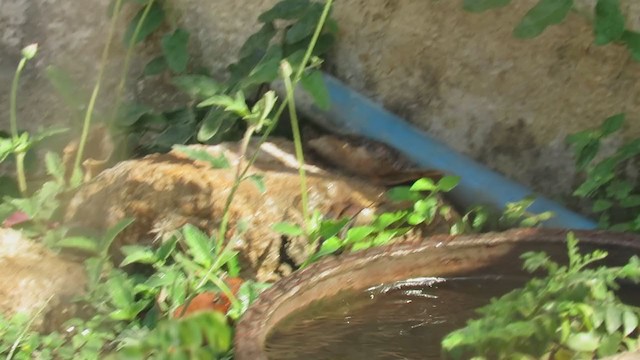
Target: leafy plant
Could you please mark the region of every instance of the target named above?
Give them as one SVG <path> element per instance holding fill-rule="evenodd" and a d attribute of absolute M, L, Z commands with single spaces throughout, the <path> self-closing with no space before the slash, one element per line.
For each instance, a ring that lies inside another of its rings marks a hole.
<path fill-rule="evenodd" d="M 123 220 L 97 240 L 83 236 L 67 236 L 67 229 L 60 227 L 60 233 L 50 245 L 57 248 L 72 249 L 91 256 L 86 262 L 89 279 L 88 293 L 76 300 L 91 315 L 88 319 L 72 319 L 64 325 L 68 331 L 41 335 L 29 330 L 19 315 L 6 323 L 6 337 L 0 338 L 0 354 L 9 351 L 17 358 L 98 358 L 117 349 L 129 357 L 165 356 L 172 358 L 230 358 L 231 334 L 230 323 L 242 315 L 249 305 L 267 285 L 245 280 L 235 288 L 230 285 L 240 272 L 236 251 L 230 250 L 234 239 L 225 239 L 229 205 L 240 182 L 249 179 L 260 188 L 265 188 L 258 174 L 246 174 L 256 154 L 245 162 L 238 162 L 236 177 L 219 230 L 215 236 L 209 236 L 191 225 L 185 226 L 182 231 L 165 236 L 158 247 L 127 246 L 122 249 L 126 256 L 121 267 L 150 266 L 154 273 L 128 273 L 110 264 L 108 251 L 113 240 L 132 220 Z M 263 141 L 273 129 L 288 104 L 286 100 L 278 104 L 274 92 L 266 91 L 255 101 L 246 101 L 244 94 L 251 88 L 270 80 L 263 75 L 255 77 L 261 81 L 223 91 L 205 77 L 185 75 L 175 82 L 190 92 L 196 101 L 174 114 L 190 122 L 203 109 L 208 111 L 215 107 L 216 115 L 244 119 L 243 156 L 250 137 L 264 128 Z M 31 198 L 9 199 L 4 204 L 9 211 L 20 210 L 26 213 L 30 223 L 41 225 L 37 229 L 39 237 L 52 227 L 51 221 L 59 205 L 57 196 L 67 188 L 58 156 L 51 154 L 47 156 L 47 167 L 53 179 Z M 298 57 L 295 69 L 284 75 L 293 89 L 307 72 L 313 70 L 320 62 L 313 57 L 315 46 L 322 32 L 333 1 L 329 1 L 319 8 L 317 3 L 305 2 L 309 7 L 323 10 L 315 14 L 301 6 L 302 13 L 292 17 L 304 16 L 306 26 L 292 24 L 293 37 L 298 43 L 288 45 L 305 50 Z M 159 28 L 158 18 L 163 16 L 162 2 L 146 1 L 126 35 L 129 49 Z M 179 54 L 185 52 L 188 35 L 180 29 L 175 29 L 162 40 L 163 60 L 170 71 L 175 73 L 188 70 L 188 58 Z M 177 146 L 179 150 L 196 159 L 205 161 L 215 167 L 229 167 L 225 157 L 215 157 L 203 151 Z M 102 74 L 102 69 L 86 108 L 80 151 L 93 115 L 93 108 L 99 92 Z M 134 125 L 140 117 L 155 116 L 142 106 L 125 107 L 126 113 L 118 111 L 118 117 L 125 113 Z M 192 302 L 204 295 L 224 300 L 220 304 L 194 312 Z M 124 0 L 115 0 L 112 7 L 112 22 L 116 17 Z M 286 9 L 282 8 L 268 15 L 278 19 Z M 78 179 L 78 162 L 82 155 L 77 155 L 73 178 Z M 103 55 L 107 54 L 112 35 L 111 31 Z M 303 42 L 306 38 L 309 25 L 311 30 L 308 44 Z M 166 128 L 164 134 L 170 135 L 172 129 Z M 177 141 L 166 141 L 173 146 Z M 19 334 L 17 340 L 10 334 Z"/>
<path fill-rule="evenodd" d="M 640 188 L 638 184 L 637 177 L 627 170 L 629 166 L 640 159 L 640 139 L 631 139 L 616 149 L 613 154 L 606 156 L 599 156 L 602 141 L 616 133 L 622 128 L 624 121 L 624 114 L 617 114 L 606 119 L 600 127 L 582 131 L 566 137 L 575 154 L 577 169 L 585 174 L 585 180 L 574 192 L 574 196 L 591 200 L 591 210 L 595 213 L 600 215 L 600 227 L 626 231 L 640 231 Z"/>
<path fill-rule="evenodd" d="M 130 221 L 124 221 L 109 232 L 102 241 L 91 241 L 86 238 L 72 238 L 65 242 L 64 246 L 93 252 L 97 255 L 87 260 L 90 285 L 87 294 L 76 300 L 93 314 L 88 320 L 77 318 L 70 320 L 62 327 L 68 331 L 41 335 L 28 329 L 28 318 L 18 315 L 8 320 L 0 319 L 0 354 L 7 354 L 13 347 L 16 359 L 40 358 L 44 359 L 100 358 L 114 349 L 118 349 L 118 358 L 145 358 L 149 356 L 165 356 L 172 359 L 184 355 L 188 358 L 217 359 L 229 358 L 232 332 L 229 319 L 238 319 L 267 285 L 246 280 L 233 292 L 223 278 L 238 275 L 236 253 L 226 247 L 216 255 L 214 239 L 189 224 L 158 247 L 129 246 L 122 249 L 127 255 L 120 266 L 136 264 L 152 266 L 154 272 L 146 277 L 141 274 L 131 275 L 107 264 L 105 251 L 112 240 Z M 220 293 L 228 303 L 212 303 L 202 310 L 187 310 L 194 295 Z M 209 269 L 213 269 L 202 286 L 198 285 Z"/>
<path fill-rule="evenodd" d="M 531 273 L 541 270 L 547 273 L 547 277 L 531 279 L 523 288 L 515 290 L 498 299 L 493 299 L 490 304 L 477 310 L 481 318 L 468 321 L 466 327 L 447 335 L 442 342 L 443 350 L 452 358 L 497 359 L 558 359 L 603 357 L 622 351 L 635 349 L 640 345 L 638 341 L 638 319 L 640 315 L 640 308 L 624 304 L 616 295 L 619 281 L 640 282 L 640 258 L 633 256 L 626 265 L 619 267 L 604 267 L 592 268 L 592 264 L 605 258 L 608 253 L 600 250 L 581 256 L 578 247 L 578 241 L 571 232 L 567 237 L 569 261 L 567 267 L 552 261 L 544 252 L 531 252 L 523 254 L 524 269 Z"/>
<path fill-rule="evenodd" d="M 219 81 L 200 69 L 193 69 L 188 51 L 189 34 L 187 30 L 175 26 L 161 38 L 162 54 L 149 62 L 143 72 L 145 76 L 169 75 L 171 84 L 191 98 L 188 106 L 168 112 L 159 113 L 142 104 L 125 104 L 112 119 L 117 132 L 136 138 L 140 152 L 165 151 L 175 144 L 184 144 L 196 142 L 217 143 L 222 140 L 239 138 L 247 126 L 254 126 L 254 131 L 259 131 L 263 124 L 256 124 L 265 120 L 255 116 L 251 122 L 246 116 L 257 107 L 274 106 L 275 96 L 267 90 L 268 84 L 278 79 L 280 63 L 285 59 L 294 69 L 300 67 L 324 8 L 321 3 L 307 0 L 283 0 L 259 17 L 263 26 L 244 43 L 239 52 L 240 59 L 228 67 L 229 75 L 227 81 Z M 135 2 L 131 6 L 139 6 L 139 12 L 130 23 L 125 39 L 130 49 L 162 28 L 162 24 L 167 22 L 167 1 L 147 0 Z M 316 57 L 325 54 L 334 41 L 337 28 L 335 22 L 329 19 L 314 42 L 311 66 L 306 67 L 300 79 L 304 89 L 311 93 L 321 106 L 328 106 L 328 96 L 317 67 L 322 62 Z M 145 141 L 150 134 L 152 142 Z M 131 113 L 125 109 L 137 109 Z M 266 93 L 270 93 L 269 97 L 262 96 Z"/>
<path fill-rule="evenodd" d="M 22 57 L 18 65 L 13 79 L 10 93 L 9 110 L 9 118 L 11 134 L 10 138 L 0 137 L 0 163 L 6 160 L 10 155 L 14 155 L 16 160 L 16 173 L 18 180 L 19 191 L 23 196 L 27 196 L 27 183 L 24 165 L 26 153 L 37 143 L 49 137 L 65 131 L 64 129 L 51 129 L 47 131 L 41 131 L 39 135 L 33 136 L 26 132 L 19 133 L 16 108 L 17 98 L 17 94 L 20 76 L 28 61 L 35 57 L 38 49 L 37 44 L 31 44 L 22 50 Z"/>
<path fill-rule="evenodd" d="M 53 179 L 46 182 L 36 191 L 29 197 L 17 197 L 5 196 L 0 205 L 0 220 L 4 221 L 17 214 L 21 215 L 23 219 L 17 223 L 23 225 L 23 230 L 32 235 L 45 235 L 45 243 L 51 244 L 52 240 L 46 240 L 55 238 L 58 233 L 54 228 L 55 215 L 60 206 L 59 195 L 66 190 L 66 186 L 64 176 L 64 169 L 60 157 L 54 153 L 47 153 L 45 157 L 45 163 L 48 173 Z"/>
<path fill-rule="evenodd" d="M 135 337 L 129 338 L 118 352 L 118 356 L 113 355 L 107 358 L 145 359 L 149 358 L 160 359 L 231 359 L 232 329 L 227 323 L 225 318 L 222 314 L 215 312 L 201 312 L 176 320 L 168 320 L 160 322 L 152 331 L 142 331 Z"/>
<path fill-rule="evenodd" d="M 115 338 L 114 328 L 108 332 L 93 326 L 93 320 L 85 322 L 78 319 L 68 321 L 66 333 L 54 332 L 47 334 L 41 334 L 29 329 L 31 319 L 21 314 L 17 314 L 9 320 L 0 317 L 0 354 L 7 355 L 7 360 L 45 359 L 73 359 L 77 358 L 90 359 L 95 359 L 99 357 L 100 352 L 107 343 Z M 84 329 L 91 329 L 90 333 Z"/>
<path fill-rule="evenodd" d="M 596 45 L 604 45 L 612 43 L 620 43 L 626 46 L 635 60 L 640 61 L 640 34 L 625 27 L 625 17 L 622 12 L 619 0 L 597 0 L 594 14 L 588 16 L 593 18 L 594 41 Z M 514 36 L 525 39 L 536 37 L 545 31 L 548 27 L 561 23 L 574 8 L 574 0 L 538 0 L 535 6 L 530 9 L 514 30 Z M 473 12 L 480 12 L 495 8 L 502 7 L 510 4 L 512 0 L 464 0 L 463 5 L 465 10 Z"/>
<path fill-rule="evenodd" d="M 398 187 L 391 189 L 388 193 L 388 197 L 396 202 L 411 202 L 410 209 L 378 214 L 369 224 L 353 227 L 351 219 L 345 218 L 336 220 L 326 219 L 317 211 L 311 216 L 305 227 L 289 223 L 278 223 L 273 226 L 274 230 L 290 237 L 305 236 L 316 251 L 309 256 L 303 267 L 325 256 L 345 251 L 356 251 L 387 244 L 394 239 L 405 234 L 413 227 L 420 225 L 428 225 L 434 221 L 438 214 L 445 217 L 453 210 L 447 205 L 442 204 L 439 198 L 440 194 L 448 192 L 456 186 L 459 179 L 453 176 L 445 176 L 437 182 L 427 178 L 420 179 L 409 187 Z"/>

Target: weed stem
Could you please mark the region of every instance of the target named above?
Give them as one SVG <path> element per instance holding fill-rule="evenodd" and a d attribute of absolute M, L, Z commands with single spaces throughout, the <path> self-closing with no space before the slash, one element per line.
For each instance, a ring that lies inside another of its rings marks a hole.
<path fill-rule="evenodd" d="M 122 102 L 122 98 L 126 81 L 130 66 L 130 62 L 132 57 L 137 38 L 150 11 L 156 0 L 149 0 L 145 6 L 144 10 L 137 24 L 131 37 L 131 41 L 127 45 L 127 49 L 121 74 L 115 97 L 115 103 L 110 120 L 109 127 L 114 127 Z M 122 154 L 126 153 L 125 149 Z"/>
<path fill-rule="evenodd" d="M 13 79 L 10 96 L 10 105 L 9 109 L 10 115 L 10 124 L 12 140 L 14 144 L 17 144 L 19 137 L 17 123 L 17 113 L 16 109 L 18 85 L 20 76 L 27 62 L 27 58 L 23 57 L 20 61 L 17 68 Z M 24 169 L 24 159 L 25 155 L 23 151 L 16 154 L 16 169 L 18 180 L 19 190 L 22 196 L 26 196 L 27 190 L 26 176 Z"/>
<path fill-rule="evenodd" d="M 74 164 L 73 173 L 76 174 L 80 171 L 80 166 L 89 133 L 89 130 L 95 105 L 101 86 L 105 70 L 107 66 L 108 57 L 113 39 L 117 21 L 121 6 L 123 0 L 116 0 L 108 34 L 107 40 L 102 53 L 101 61 L 96 82 L 92 92 L 84 119 L 83 124 L 82 132 Z M 78 176 L 72 176 L 72 178 L 76 178 Z"/>
<path fill-rule="evenodd" d="M 307 237 L 309 234 L 308 198 L 306 176 L 304 166 L 305 164 L 298 118 L 295 106 L 294 89 L 291 80 L 290 75 L 285 73 L 283 76 L 285 86 L 289 112 L 294 142 L 295 151 L 298 162 L 298 168 L 300 181 L 301 195 L 301 201 L 303 220 L 303 228 Z"/>
<path fill-rule="evenodd" d="M 224 242 L 225 237 L 230 217 L 230 206 L 240 184 L 246 174 L 257 158 L 261 144 L 265 142 L 270 133 L 274 130 L 284 110 L 289 102 L 285 99 L 278 108 L 273 118 L 273 120 L 260 139 L 255 151 L 242 172 L 235 180 L 228 197 L 225 205 L 217 239 L 216 240 L 219 244 Z M 330 11 L 333 0 L 327 0 L 313 35 L 303 59 L 292 80 L 292 86 L 295 87 L 299 82 L 312 54 Z M 203 278 L 203 280 L 208 278 L 215 268 L 211 266 Z M 205 281 L 201 281 L 197 287 L 198 288 L 204 285 Z"/>

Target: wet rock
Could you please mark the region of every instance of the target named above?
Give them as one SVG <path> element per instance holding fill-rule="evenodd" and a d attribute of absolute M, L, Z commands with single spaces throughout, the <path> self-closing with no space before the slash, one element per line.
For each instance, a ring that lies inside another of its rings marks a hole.
<path fill-rule="evenodd" d="M 442 177 L 442 173 L 436 170 L 430 170 L 422 169 L 410 162 L 394 149 L 382 143 L 360 137 L 344 135 L 325 134 L 318 136 L 314 136 L 306 142 L 307 146 L 322 157 L 322 159 L 333 166 L 342 168 L 350 174 L 362 176 L 377 184 L 388 186 L 398 185 L 413 182 L 423 177 L 435 179 Z"/>
<path fill-rule="evenodd" d="M 56 329 L 66 320 L 72 317 L 75 312 L 71 300 L 85 290 L 86 278 L 83 265 L 64 259 L 42 245 L 25 238 L 20 232 L 13 230 L 0 228 L 0 314 L 8 318 L 17 313 L 22 313 L 36 317 L 31 329 L 42 330 L 51 330 Z"/>
<path fill-rule="evenodd" d="M 168 154 L 157 154 L 136 160 L 125 161 L 103 172 L 79 191 L 72 200 L 66 215 L 67 224 L 104 231 L 126 216 L 137 220 L 116 239 L 112 252 L 117 262 L 121 257 L 116 249 L 127 244 L 158 244 L 165 235 L 189 222 L 210 233 L 214 233 L 220 224 L 226 201 L 233 184 L 236 164 L 240 161 L 235 142 L 214 146 L 192 146 L 196 148 L 205 149 L 214 155 L 224 154 L 232 164 L 230 169 L 214 169 L 204 162 L 190 160 L 184 155 L 174 151 Z M 258 158 L 247 175 L 262 175 L 267 190 L 263 193 L 252 181 L 245 181 L 240 185 L 230 208 L 230 223 L 226 238 L 234 242 L 234 248 L 240 252 L 245 278 L 256 278 L 262 281 L 272 281 L 288 274 L 306 259 L 311 250 L 306 240 L 301 238 L 287 238 L 272 230 L 272 225 L 283 221 L 302 224 L 299 176 L 292 144 L 288 141 L 276 139 L 262 145 Z M 309 206 L 331 217 L 351 216 L 356 223 L 369 221 L 377 211 L 394 209 L 398 205 L 389 203 L 384 195 L 386 188 L 372 185 L 359 179 L 324 170 L 316 166 L 306 164 Z M 445 226 L 436 227 L 440 233 L 449 229 Z M 256 148 L 252 142 L 249 147 L 249 155 Z"/>

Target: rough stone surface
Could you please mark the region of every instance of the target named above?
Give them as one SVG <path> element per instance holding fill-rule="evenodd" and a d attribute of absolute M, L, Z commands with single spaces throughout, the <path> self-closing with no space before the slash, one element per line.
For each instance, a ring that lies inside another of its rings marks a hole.
<path fill-rule="evenodd" d="M 514 179 L 552 196 L 568 195 L 575 180 L 571 156 L 564 142 L 565 135 L 599 124 L 606 117 L 619 112 L 629 113 L 626 137 L 640 135 L 639 123 L 634 120 L 639 114 L 640 64 L 631 61 L 625 48 L 617 45 L 595 47 L 589 22 L 578 14 L 571 14 L 563 24 L 549 28 L 541 37 L 526 41 L 512 38 L 512 29 L 536 0 L 514 0 L 509 7 L 480 14 L 464 13 L 460 1 L 388 0 L 337 0 L 334 13 L 341 27 L 339 41 L 328 62 L 331 71 L 354 88 L 368 95 L 450 145 Z M 8 84 L 21 47 L 37 40 L 42 49 L 35 64 L 27 70 L 21 91 L 19 111 L 27 126 L 66 120 L 73 115 L 44 79 L 43 72 L 46 65 L 54 64 L 64 68 L 86 89 L 93 84 L 100 52 L 106 35 L 106 0 L 87 0 L 81 7 L 71 0 L 3 0 L 0 4 L 0 81 Z M 235 1 L 173 0 L 174 16 L 192 32 L 192 46 L 202 63 L 221 76 L 246 37 L 258 27 L 255 21 L 259 13 L 271 6 L 276 0 L 239 0 Z M 175 100 L 174 94 L 157 81 L 139 81 L 136 75 L 153 51 L 142 48 L 142 54 L 136 57 L 128 87 L 130 95 L 167 107 Z M 630 27 L 640 27 L 640 6 L 637 1 L 625 1 Z M 110 69 L 120 69 L 124 51 L 118 42 L 110 61 Z M 106 90 L 99 104 L 102 109 L 109 109 L 111 91 Z M 8 90 L 6 86 L 0 91 L 0 109 L 6 109 Z M 594 0 L 578 1 L 584 13 L 593 6 Z M 118 76 L 108 76 L 105 90 L 113 86 Z"/>
<path fill-rule="evenodd" d="M 55 329 L 75 313 L 70 300 L 84 291 L 86 278 L 83 265 L 62 258 L 41 245 L 23 237 L 20 232 L 13 230 L 0 228 L 0 315 L 8 317 L 18 313 L 23 313 L 33 317 L 40 312 L 33 323 L 33 329 L 51 330 Z"/>
<path fill-rule="evenodd" d="M 227 199 L 236 174 L 235 165 L 238 161 L 238 146 L 234 143 L 226 143 L 212 147 L 193 147 L 207 150 L 216 157 L 223 153 L 232 163 L 232 168 L 214 169 L 205 163 L 188 159 L 184 155 L 174 152 L 164 155 L 153 155 L 137 160 L 125 161 L 103 172 L 79 191 L 71 201 L 66 218 L 68 225 L 104 231 L 126 217 L 136 218 L 135 222 L 119 235 L 112 248 L 115 259 L 120 258 L 118 247 L 128 244 L 159 244 L 164 235 L 188 223 L 211 233 L 218 229 Z M 272 229 L 273 224 L 280 222 L 302 224 L 300 185 L 293 145 L 285 140 L 275 139 L 263 145 L 255 164 L 247 174 L 262 174 L 267 191 L 263 193 L 250 181 L 245 181 L 240 185 L 229 210 L 230 215 L 229 230 L 225 238 L 234 241 L 234 247 L 240 253 L 244 277 L 256 278 L 262 281 L 273 281 L 288 274 L 305 260 L 313 252 L 306 238 L 283 236 Z M 326 171 L 313 165 L 306 165 L 309 208 L 333 218 L 351 217 L 355 224 L 370 223 L 375 212 L 397 210 L 399 205 L 388 201 L 384 195 L 385 188 L 368 184 L 361 180 Z M 448 233 L 449 227 L 440 216 L 433 225 L 421 230 L 423 234 Z M 248 154 L 255 152 L 255 146 L 251 144 Z"/>

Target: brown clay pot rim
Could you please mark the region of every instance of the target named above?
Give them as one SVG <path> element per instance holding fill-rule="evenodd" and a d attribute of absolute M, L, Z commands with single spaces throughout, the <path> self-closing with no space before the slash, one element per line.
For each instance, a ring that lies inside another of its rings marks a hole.
<path fill-rule="evenodd" d="M 334 293 L 346 288 L 365 288 L 374 283 L 384 283 L 402 279 L 394 274 L 403 274 L 403 267 L 384 273 L 385 266 L 411 255 L 421 255 L 416 260 L 427 262 L 435 262 L 441 273 L 469 270 L 488 264 L 517 244 L 523 245 L 529 243 L 563 243 L 568 233 L 573 231 L 582 244 L 612 246 L 631 249 L 629 255 L 640 254 L 640 235 L 602 231 L 569 230 L 563 229 L 515 229 L 506 232 L 456 236 L 441 235 L 428 238 L 423 241 L 405 241 L 386 246 L 324 259 L 277 282 L 263 293 L 247 311 L 236 326 L 234 345 L 234 355 L 236 360 L 267 360 L 264 345 L 267 334 L 285 315 L 305 306 L 328 291 Z M 344 277 L 339 289 L 322 287 L 329 279 Z M 366 280 L 360 283 L 344 274 L 361 274 L 359 278 L 365 278 L 370 275 L 381 281 Z M 294 297 L 298 303 L 291 309 L 283 309 Z M 374 274 L 367 266 L 382 269 Z"/>

